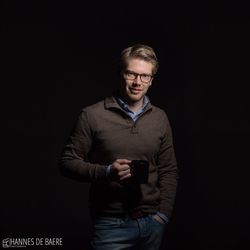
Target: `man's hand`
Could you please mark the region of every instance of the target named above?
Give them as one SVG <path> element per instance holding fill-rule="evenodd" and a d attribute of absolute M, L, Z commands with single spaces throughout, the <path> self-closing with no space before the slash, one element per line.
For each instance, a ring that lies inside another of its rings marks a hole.
<path fill-rule="evenodd" d="M 129 163 L 130 165 L 131 161 L 126 159 L 118 159 L 114 161 L 111 166 L 111 174 L 113 179 L 116 180 L 121 181 L 123 180 L 131 177 L 130 168 Z"/>

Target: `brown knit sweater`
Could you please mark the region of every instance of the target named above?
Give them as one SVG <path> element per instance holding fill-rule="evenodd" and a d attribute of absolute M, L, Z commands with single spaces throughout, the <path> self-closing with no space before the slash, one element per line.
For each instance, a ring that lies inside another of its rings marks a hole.
<path fill-rule="evenodd" d="M 90 195 L 90 208 L 92 213 L 110 213 L 114 214 L 127 213 L 134 210 L 139 209 L 145 212 L 149 212 L 153 213 L 159 211 L 171 217 L 176 192 L 177 182 L 177 167 L 172 140 L 171 128 L 167 117 L 164 111 L 154 106 L 149 103 L 140 117 L 134 122 L 121 108 L 114 97 L 108 97 L 105 100 L 83 109 L 70 136 L 60 159 L 60 167 L 62 174 L 71 178 L 83 181 L 91 182 Z M 119 182 L 112 181 L 107 174 L 107 166 L 119 158 L 132 160 L 137 159 L 146 160 L 150 162 L 149 175 L 149 180 L 147 184 L 136 184 L 129 181 Z"/>

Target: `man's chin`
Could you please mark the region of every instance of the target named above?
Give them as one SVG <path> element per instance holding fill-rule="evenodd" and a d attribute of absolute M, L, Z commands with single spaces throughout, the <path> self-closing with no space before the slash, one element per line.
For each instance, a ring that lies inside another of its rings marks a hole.
<path fill-rule="evenodd" d="M 140 101 L 143 97 L 144 96 L 140 95 L 130 94 L 129 97 L 131 101 L 136 102 Z"/>
<path fill-rule="evenodd" d="M 141 98 L 142 100 L 144 95 L 142 93 L 136 94 L 138 93 L 132 93 L 128 91 L 124 91 L 123 94 L 123 96 L 127 102 L 137 102 L 141 100 Z"/>

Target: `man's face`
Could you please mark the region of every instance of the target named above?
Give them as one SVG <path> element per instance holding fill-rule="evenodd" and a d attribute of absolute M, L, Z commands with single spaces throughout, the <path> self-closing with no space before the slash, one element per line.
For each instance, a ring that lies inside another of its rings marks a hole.
<path fill-rule="evenodd" d="M 121 81 L 122 87 L 121 85 L 123 95 L 125 95 L 126 100 L 133 103 L 141 101 L 148 90 L 152 83 L 152 78 L 151 80 L 147 82 L 143 82 L 144 78 L 148 76 L 152 76 L 153 64 L 144 60 L 136 58 L 132 58 L 128 60 L 127 67 L 123 72 L 122 75 L 122 83 Z M 124 72 L 128 72 L 131 76 L 136 75 L 135 79 L 129 79 L 132 77 L 126 77 Z M 142 75 L 142 77 L 139 76 Z"/>

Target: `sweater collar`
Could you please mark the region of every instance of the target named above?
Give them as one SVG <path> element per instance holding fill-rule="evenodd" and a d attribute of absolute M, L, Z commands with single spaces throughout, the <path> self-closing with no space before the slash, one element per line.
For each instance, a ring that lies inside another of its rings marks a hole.
<path fill-rule="evenodd" d="M 129 107 L 127 103 L 124 102 L 120 97 L 116 97 L 117 102 L 121 107 L 124 111 L 130 113 L 135 114 Z M 143 112 L 148 104 L 149 102 L 149 100 L 147 96 L 144 96 L 143 103 L 143 104 L 139 111 L 137 112 L 138 114 Z"/>
<path fill-rule="evenodd" d="M 118 103 L 116 98 L 120 98 L 119 94 L 116 90 L 115 92 L 113 92 L 112 96 L 106 97 L 104 101 L 104 104 L 106 109 L 110 109 L 114 108 L 119 109 L 124 111 Z M 144 108 L 144 112 L 148 110 L 152 109 L 152 106 L 147 96 L 147 104 Z"/>

